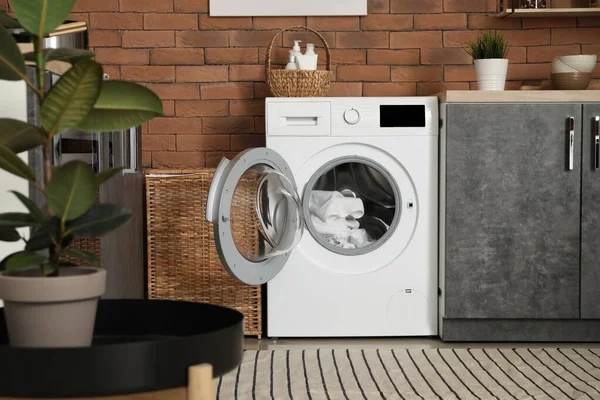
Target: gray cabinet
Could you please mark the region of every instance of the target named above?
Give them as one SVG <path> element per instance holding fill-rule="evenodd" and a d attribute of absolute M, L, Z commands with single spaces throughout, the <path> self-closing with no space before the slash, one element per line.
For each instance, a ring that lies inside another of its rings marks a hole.
<path fill-rule="evenodd" d="M 596 121 L 596 117 L 600 119 L 600 104 L 584 105 L 583 112 L 583 143 L 582 166 L 582 205 L 581 276 L 581 318 L 600 318 L 600 143 L 596 144 L 596 136 L 600 134 L 600 121 Z"/>

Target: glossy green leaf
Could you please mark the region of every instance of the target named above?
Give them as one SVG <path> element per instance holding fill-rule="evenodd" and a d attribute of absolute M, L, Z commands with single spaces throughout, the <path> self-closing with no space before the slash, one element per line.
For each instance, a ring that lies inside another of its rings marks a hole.
<path fill-rule="evenodd" d="M 5 146 L 0 145 L 0 168 L 17 176 L 21 177 L 30 181 L 35 181 L 35 174 L 27 164 L 16 154 L 11 150 Z"/>
<path fill-rule="evenodd" d="M 60 48 L 54 49 L 51 48 L 43 50 L 44 54 L 44 58 L 46 62 L 57 61 L 67 62 L 71 64 L 74 64 L 82 60 L 89 59 L 94 57 L 94 53 L 86 50 L 70 48 Z M 24 55 L 25 61 L 36 62 L 37 59 L 35 52 L 29 52 Z"/>
<path fill-rule="evenodd" d="M 119 173 L 124 169 L 122 168 L 111 168 L 101 172 L 96 175 L 96 181 L 98 185 L 99 186 L 106 182 L 107 181 L 111 178 Z"/>
<path fill-rule="evenodd" d="M 43 273 L 47 276 L 54 275 L 58 271 L 59 267 L 53 264 L 47 263 L 46 262 L 43 266 Z"/>
<path fill-rule="evenodd" d="M 36 220 L 29 214 L 25 213 L 11 212 L 9 213 L 4 213 L 0 214 L 0 227 L 18 228 L 21 227 L 33 226 L 37 224 Z"/>
<path fill-rule="evenodd" d="M 42 144 L 42 136 L 39 130 L 34 126 L 19 120 L 4 118 L 0 118 L 0 145 L 4 145 L 14 152 L 17 153 L 33 149 Z"/>
<path fill-rule="evenodd" d="M 34 201 L 27 197 L 15 191 L 11 191 L 25 206 L 34 220 L 39 223 L 45 222 L 47 218 L 43 211 L 36 205 Z"/>
<path fill-rule="evenodd" d="M 5 80 L 17 81 L 22 79 L 26 76 L 25 69 L 25 64 L 23 56 L 17 44 L 10 33 L 2 26 L 0 26 L 0 79 Z"/>
<path fill-rule="evenodd" d="M 8 29 L 17 29 L 22 28 L 21 24 L 15 19 L 10 16 L 4 12 L 0 12 L 0 25 L 1 25 Z"/>
<path fill-rule="evenodd" d="M 26 251 L 20 251 L 22 252 L 15 253 L 8 257 L 4 265 L 6 271 L 10 273 L 11 272 L 15 272 L 34 267 L 38 267 L 46 261 L 45 257 L 37 253 Z"/>
<path fill-rule="evenodd" d="M 39 37 L 45 36 L 53 31 L 63 23 L 67 18 L 76 0 L 12 0 L 12 8 L 15 13 L 17 18 L 23 27 L 33 34 Z"/>
<path fill-rule="evenodd" d="M 130 219 L 132 214 L 130 210 L 113 204 L 96 204 L 89 211 L 80 217 L 70 222 L 67 226 L 67 230 L 75 236 L 88 237 L 95 238 L 100 237 L 116 229 L 125 223 Z"/>
<path fill-rule="evenodd" d="M 20 235 L 17 231 L 16 229 L 7 227 L 0 227 L 0 241 L 7 242 L 16 242 L 20 240 L 21 239 Z"/>
<path fill-rule="evenodd" d="M 101 92 L 90 114 L 78 125 L 78 129 L 89 132 L 122 130 L 137 126 L 163 114 L 162 109 L 162 103 L 156 94 L 144 87 L 134 83 L 124 81 L 112 80 L 103 82 Z"/>
<path fill-rule="evenodd" d="M 77 63 L 67 72 L 63 76 L 47 95 L 42 105 L 41 116 L 42 125 L 50 135 L 55 135 L 76 127 L 91 111 L 99 95 L 102 82 L 102 67 L 93 60 L 84 60 Z"/>
<path fill-rule="evenodd" d="M 37 230 L 33 231 L 25 246 L 25 250 L 32 251 L 37 251 L 56 247 L 53 241 L 57 241 L 60 234 L 60 219 L 55 217 L 46 220 Z"/>
<path fill-rule="evenodd" d="M 98 263 L 98 259 L 96 255 L 94 253 L 87 251 L 75 249 L 69 249 L 64 252 L 71 256 L 77 258 L 90 264 L 95 265 Z"/>
<path fill-rule="evenodd" d="M 72 161 L 55 169 L 52 178 L 45 189 L 49 204 L 51 208 L 60 219 L 67 221 L 76 218 L 86 213 L 95 201 L 98 187 L 96 183 L 95 176 L 91 166 L 81 161 Z"/>

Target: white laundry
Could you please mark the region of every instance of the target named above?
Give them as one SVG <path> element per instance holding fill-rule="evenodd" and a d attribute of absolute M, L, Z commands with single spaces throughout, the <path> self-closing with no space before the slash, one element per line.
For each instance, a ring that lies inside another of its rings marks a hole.
<path fill-rule="evenodd" d="M 347 197 L 336 191 L 318 191 L 316 190 L 311 192 L 309 204 L 309 210 L 311 214 L 319 217 L 322 221 L 327 222 L 339 219 L 352 218 L 356 219 L 361 218 L 364 214 L 364 206 L 361 198 Z"/>
<path fill-rule="evenodd" d="M 353 230 L 349 238 L 349 242 L 358 248 L 361 248 L 373 243 L 373 242 L 368 235 L 365 229 L 355 229 L 357 230 Z"/>

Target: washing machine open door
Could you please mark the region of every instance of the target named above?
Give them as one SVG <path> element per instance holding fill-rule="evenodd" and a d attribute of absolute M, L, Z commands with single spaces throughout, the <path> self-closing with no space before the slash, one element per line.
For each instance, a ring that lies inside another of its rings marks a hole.
<path fill-rule="evenodd" d="M 257 148 L 242 152 L 231 161 L 224 158 L 218 166 L 209 190 L 206 212 L 206 219 L 214 224 L 214 233 L 217 250 L 224 267 L 232 276 L 247 284 L 257 285 L 266 283 L 278 274 L 284 266 L 292 251 L 301 239 L 304 228 L 304 220 L 302 208 L 293 175 L 288 165 L 280 155 L 274 151 L 266 148 Z"/>

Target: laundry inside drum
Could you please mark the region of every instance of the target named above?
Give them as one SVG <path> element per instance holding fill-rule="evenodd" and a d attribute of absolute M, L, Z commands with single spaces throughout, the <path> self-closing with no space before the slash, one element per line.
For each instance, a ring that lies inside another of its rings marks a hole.
<path fill-rule="evenodd" d="M 344 254 L 363 253 L 379 247 L 390 235 L 390 230 L 399 215 L 400 196 L 390 175 L 376 165 L 361 161 L 351 161 L 337 164 L 318 173 L 312 180 L 311 190 L 304 200 L 308 202 L 307 224 L 314 237 L 324 246 Z"/>

